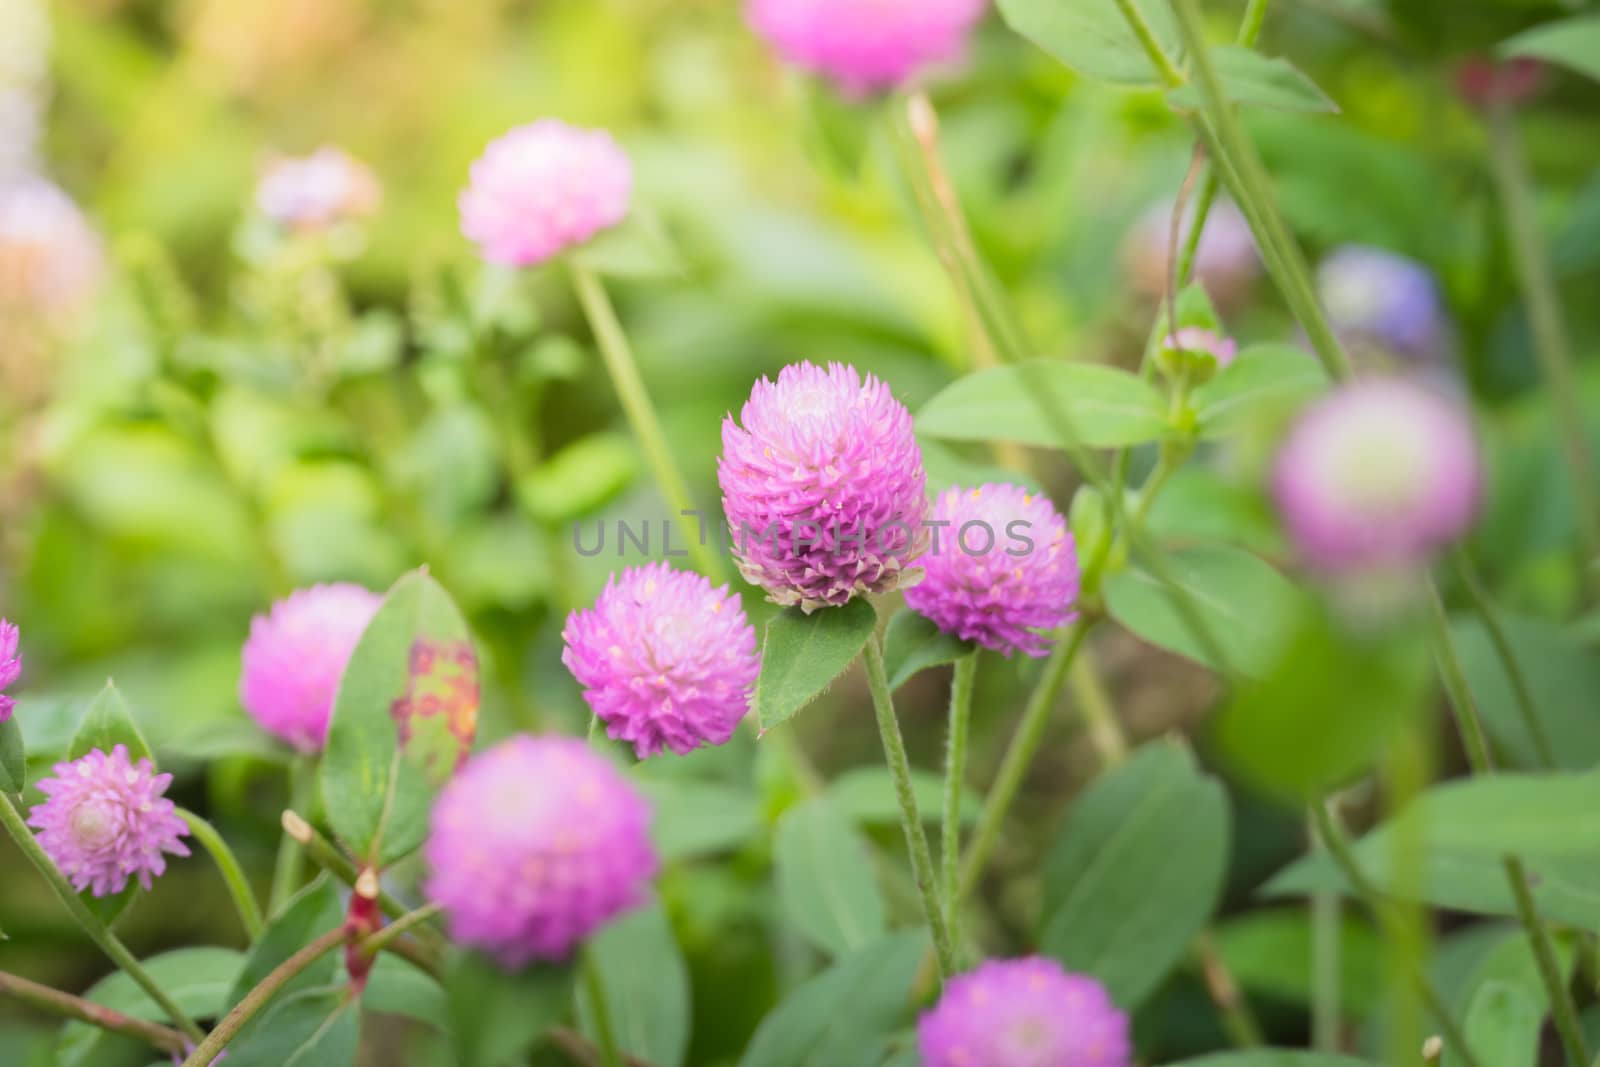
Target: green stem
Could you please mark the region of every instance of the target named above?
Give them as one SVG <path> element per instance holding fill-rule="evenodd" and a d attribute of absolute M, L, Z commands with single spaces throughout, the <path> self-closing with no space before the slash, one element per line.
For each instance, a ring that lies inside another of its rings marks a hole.
<path fill-rule="evenodd" d="M 1162 82 L 1170 89 L 1184 84 L 1185 78 L 1160 44 L 1139 6 L 1132 0 L 1115 0 L 1126 21 L 1145 50 Z"/>
<path fill-rule="evenodd" d="M 322 957 L 338 948 L 347 935 L 342 927 L 327 932 L 297 952 L 269 974 L 234 1007 L 199 1044 L 184 1062 L 182 1067 L 209 1067 L 245 1025 L 259 1013 L 285 985 Z"/>
<path fill-rule="evenodd" d="M 1585 557 L 1584 574 L 1600 593 L 1600 503 L 1596 493 L 1597 476 L 1584 425 L 1580 394 L 1574 370 L 1574 358 L 1557 288 L 1538 226 L 1533 200 L 1532 183 L 1509 103 L 1500 100 L 1489 111 L 1490 158 L 1515 265 L 1534 336 L 1534 347 L 1554 410 L 1564 451 Z"/>
<path fill-rule="evenodd" d="M 9 973 L 0 972 L 0 995 L 9 996 L 32 1007 L 138 1040 L 166 1053 L 181 1053 L 189 1043 L 184 1034 L 175 1029 L 129 1016 L 115 1010 Z"/>
<path fill-rule="evenodd" d="M 1091 658 L 1083 654 L 1074 661 L 1069 671 L 1069 681 L 1073 696 L 1091 740 L 1104 766 L 1109 769 L 1120 765 L 1128 755 L 1129 745 L 1102 681 Z"/>
<path fill-rule="evenodd" d="M 9 797 L 0 796 L 0 820 L 19 848 L 44 877 L 73 918 L 97 946 L 149 996 L 177 1028 L 194 1040 L 199 1040 L 204 1033 L 157 983 L 114 933 L 95 917 L 40 845 Z"/>
<path fill-rule="evenodd" d="M 1451 555 L 1457 575 L 1469 596 L 1511 685 L 1517 706 L 1541 764 L 1546 769 L 1556 769 L 1554 751 L 1533 698 L 1530 686 L 1511 645 L 1491 596 L 1483 586 L 1465 550 L 1458 549 Z"/>
<path fill-rule="evenodd" d="M 987 796 L 963 861 L 957 897 L 952 908 L 972 893 L 983 873 L 1010 808 L 1043 738 L 1045 730 L 1070 668 L 1094 624 L 1089 616 L 1080 616 L 1050 654 L 1015 730 Z"/>
<path fill-rule="evenodd" d="M 1258 39 L 1265 21 L 1269 0 L 1249 0 L 1235 41 L 1242 47 L 1253 47 Z"/>
<path fill-rule="evenodd" d="M 672 453 L 638 368 L 630 345 L 600 278 L 576 260 L 569 260 L 570 271 L 576 291 L 623 410 L 656 481 L 676 515 L 675 522 L 687 539 L 688 553 L 697 567 L 717 585 L 730 581 L 723 560 L 711 545 L 702 542 L 702 533 L 712 527 L 709 521 L 691 524 L 691 514 L 707 519 L 706 513 L 696 511 L 686 481 L 672 457 Z"/>
<path fill-rule="evenodd" d="M 1325 803 L 1313 803 L 1311 814 L 1321 840 L 1357 896 L 1392 935 L 1396 933 L 1397 922 L 1386 901 L 1368 879 Z M 1442 995 L 1417 961 L 1408 955 L 1405 959 L 1406 969 L 1414 986 L 1442 1030 L 1446 1042 L 1454 1048 L 1464 1067 L 1483 1067 L 1451 1013 Z"/>
<path fill-rule="evenodd" d="M 1223 1027 L 1234 1046 L 1243 1049 L 1258 1048 L 1265 1043 L 1260 1027 L 1231 972 L 1224 962 L 1211 931 L 1208 927 L 1197 936 L 1191 951 L 1199 966 L 1209 996 L 1220 1012 Z"/>
<path fill-rule="evenodd" d="M 298 889 L 303 879 L 304 867 L 302 847 L 291 835 L 285 834 L 280 840 L 268 902 L 269 914 L 276 915 Z M 316 764 L 312 757 L 302 754 L 294 757 L 289 769 L 289 809 L 304 812 L 309 809 L 315 789 Z"/>
<path fill-rule="evenodd" d="M 599 971 L 592 954 L 586 954 L 583 966 L 585 992 L 590 1005 L 603 1067 L 621 1067 L 622 1059 L 618 1043 L 615 1036 L 607 996 Z"/>
<path fill-rule="evenodd" d="M 1342 909 L 1339 894 L 1334 891 L 1315 891 L 1310 896 L 1310 917 L 1312 937 L 1312 1046 L 1315 1051 L 1331 1053 L 1339 1051 L 1341 1026 L 1342 972 L 1340 956 L 1342 937 Z M 1312 851 L 1322 851 L 1323 847 L 1314 824 L 1310 826 Z"/>
<path fill-rule="evenodd" d="M 226 885 L 249 939 L 253 943 L 261 934 L 265 926 L 262 914 L 254 893 L 236 857 L 224 839 L 210 823 L 198 815 L 185 809 L 179 809 L 177 813 L 188 825 L 192 834 L 212 857 Z"/>
<path fill-rule="evenodd" d="M 400 938 L 430 922 L 442 913 L 442 905 L 430 903 L 402 915 L 361 941 L 358 947 L 361 953 L 370 957 L 386 949 L 394 950 Z"/>
<path fill-rule="evenodd" d="M 864 652 L 867 675 L 887 764 L 894 782 L 914 877 L 932 936 L 941 978 L 947 979 L 956 973 L 956 960 L 953 944 L 938 890 L 937 875 L 912 783 L 910 765 L 893 704 L 879 639 L 875 634 L 867 643 Z"/>
<path fill-rule="evenodd" d="M 941 850 L 942 877 L 941 892 L 953 941 L 958 940 L 958 907 L 962 801 L 965 793 L 965 772 L 973 693 L 979 653 L 975 651 L 961 657 L 955 662 L 951 685 Z"/>

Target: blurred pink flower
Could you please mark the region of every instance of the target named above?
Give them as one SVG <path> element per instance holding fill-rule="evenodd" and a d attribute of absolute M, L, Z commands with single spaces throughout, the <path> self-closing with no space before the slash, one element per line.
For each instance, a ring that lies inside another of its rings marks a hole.
<path fill-rule="evenodd" d="M 0 691 L 17 682 L 21 672 L 22 662 L 19 653 L 19 629 L 7 620 L 0 618 Z M 8 721 L 12 716 L 14 708 L 14 700 L 0 692 L 0 723 Z"/>
<path fill-rule="evenodd" d="M 749 0 L 746 14 L 751 25 L 790 64 L 831 78 L 848 92 L 861 93 L 896 87 L 929 65 L 958 60 L 964 54 L 968 38 L 987 8 L 986 0 Z"/>
<path fill-rule="evenodd" d="M 61 321 L 83 307 L 95 292 L 106 268 L 100 240 L 76 204 L 60 188 L 42 178 L 26 177 L 0 183 L 0 316 L 16 312 L 48 321 Z"/>
<path fill-rule="evenodd" d="M 297 230 L 318 230 L 373 214 L 382 198 L 381 186 L 370 168 L 337 147 L 323 146 L 307 157 L 275 159 L 267 168 L 256 188 L 256 203 L 263 215 L 282 226 Z"/>

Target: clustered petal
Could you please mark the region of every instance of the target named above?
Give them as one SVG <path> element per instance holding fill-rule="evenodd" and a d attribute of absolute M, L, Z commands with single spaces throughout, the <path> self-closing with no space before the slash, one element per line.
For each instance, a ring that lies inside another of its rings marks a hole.
<path fill-rule="evenodd" d="M 120 893 L 133 877 L 147 890 L 166 869 L 165 854 L 189 856 L 189 849 L 180 839 L 190 832 L 164 793 L 173 779 L 170 774 L 155 774 L 149 758 L 131 764 L 127 748 L 119 743 L 109 754 L 96 750 L 75 761 L 55 764 L 53 777 L 43 779 L 36 784 L 48 800 L 30 810 L 29 825 L 39 830 L 38 842 L 77 891 L 89 890 L 96 898 Z"/>
<path fill-rule="evenodd" d="M 735 552 L 744 577 L 765 589 L 773 602 L 811 609 L 844 603 L 857 594 L 879 594 L 913 582 L 921 573 L 907 569 L 927 548 L 925 473 L 910 414 L 882 381 L 835 362 L 823 368 L 804 362 L 783 368 L 776 382 L 764 378 L 756 383 L 739 420 L 724 419 L 718 477 Z"/>
<path fill-rule="evenodd" d="M 1480 457 L 1467 413 L 1456 402 L 1423 385 L 1400 379 L 1377 380 L 1347 385 L 1313 405 L 1293 427 L 1276 460 L 1274 479 L 1275 498 L 1294 542 L 1307 562 L 1326 571 L 1372 571 L 1423 564 L 1434 552 L 1463 535 L 1476 515 L 1481 491 Z"/>
<path fill-rule="evenodd" d="M 19 651 L 19 629 L 6 619 L 0 618 L 0 690 L 3 690 L 16 682 L 21 673 L 22 663 Z M 14 708 L 14 700 L 0 691 L 0 723 L 8 721 L 12 716 Z"/>
<path fill-rule="evenodd" d="M 1435 277 L 1426 267 L 1408 258 L 1380 248 L 1350 244 L 1336 249 L 1317 269 L 1317 287 L 1332 326 L 1341 341 L 1362 364 L 1436 364 L 1451 359 L 1451 341 L 1447 314 Z"/>
<path fill-rule="evenodd" d="M 340 679 L 356 644 L 381 603 L 380 596 L 355 584 L 335 583 L 302 589 L 275 603 L 268 614 L 255 616 L 243 653 L 240 699 L 246 711 L 265 729 L 304 752 L 318 752 L 324 744 Z"/>
<path fill-rule="evenodd" d="M 640 904 L 659 863 L 648 835 L 650 809 L 645 799 L 616 768 L 578 739 L 522 735 L 473 757 L 444 789 L 434 807 L 424 855 L 430 871 L 424 888 L 428 898 L 444 907 L 453 939 L 493 954 L 506 968 L 517 969 L 532 961 L 564 959 L 579 942 L 615 916 Z"/>
<path fill-rule="evenodd" d="M 552 118 L 515 128 L 492 142 L 472 167 L 470 182 L 459 198 L 462 233 L 479 246 L 482 256 L 491 262 L 518 267 L 539 264 L 617 224 L 627 216 L 632 187 L 632 171 L 629 159 L 607 131 L 576 128 Z"/>
<path fill-rule="evenodd" d="M 1057 962 L 1041 956 L 987 963 L 950 981 L 938 1003 L 918 1021 L 918 1039 L 923 1067 L 1132 1067 L 1132 1053 L 1128 1021 L 1095 979 L 1066 972 Z"/>
<path fill-rule="evenodd" d="M 957 60 L 963 55 L 968 38 L 985 11 L 987 0 L 748 0 L 747 15 L 750 23 L 790 64 L 829 77 L 850 92 L 864 92 L 895 87 L 928 66 Z"/>
<path fill-rule="evenodd" d="M 632 743 L 640 759 L 667 749 L 682 755 L 704 744 L 719 745 L 727 742 L 750 707 L 750 694 L 760 668 L 755 632 L 735 595 L 696 573 L 675 570 L 659 561 L 612 576 L 591 610 L 572 612 L 565 625 L 563 661 L 585 688 L 585 698 L 612 738 Z"/>
<path fill-rule="evenodd" d="M 256 194 L 257 206 L 266 217 L 283 226 L 300 230 L 318 230 L 371 214 L 381 199 L 381 187 L 370 168 L 335 146 L 323 146 L 307 157 L 277 159 L 270 165 L 258 183 Z"/>
<path fill-rule="evenodd" d="M 923 561 L 925 579 L 905 592 L 907 606 L 933 621 L 942 630 L 1008 656 L 1016 650 L 1031 656 L 1044 655 L 1051 642 L 1050 632 L 1071 621 L 1079 587 L 1079 573 L 1074 538 L 1048 498 L 1015 485 L 989 483 L 975 489 L 952 487 L 936 498 L 930 523 L 938 532 L 933 550 Z"/>

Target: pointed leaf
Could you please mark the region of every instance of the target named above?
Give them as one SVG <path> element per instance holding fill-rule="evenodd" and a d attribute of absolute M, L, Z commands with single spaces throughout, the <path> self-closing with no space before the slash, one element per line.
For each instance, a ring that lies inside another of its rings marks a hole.
<path fill-rule="evenodd" d="M 975 650 L 974 644 L 942 631 L 929 619 L 909 609 L 902 609 L 892 617 L 885 630 L 885 668 L 891 690 L 897 689 L 917 673 L 935 666 L 952 663 Z"/>
<path fill-rule="evenodd" d="M 573 1001 L 574 972 L 570 966 L 538 964 L 511 975 L 494 962 L 473 952 L 456 952 L 447 968 L 445 983 L 447 1002 L 461 1067 L 500 1067 L 523 1062 L 527 1050 L 566 1014 Z"/>
<path fill-rule="evenodd" d="M 1166 405 L 1155 386 L 1124 370 L 1093 364 L 1038 360 L 1016 365 L 993 368 L 961 377 L 927 402 L 916 416 L 918 433 L 937 439 L 976 441 L 1008 441 L 1044 447 L 1060 447 L 1076 443 L 1090 448 L 1133 445 L 1161 438 L 1168 430 Z"/>
<path fill-rule="evenodd" d="M 756 684 L 753 705 L 763 732 L 785 722 L 817 697 L 852 664 L 873 634 L 878 619 L 870 602 L 858 596 L 841 607 L 818 610 L 808 615 L 793 607 L 773 616 L 767 625 L 763 642 L 761 670 Z"/>
<path fill-rule="evenodd" d="M 451 598 L 424 570 L 403 576 L 388 593 L 350 658 L 335 701 L 321 778 L 324 801 L 335 833 L 364 861 L 382 867 L 412 852 L 425 837 L 427 813 L 437 789 L 468 753 L 476 732 L 478 704 L 478 666 L 467 625 Z"/>
<path fill-rule="evenodd" d="M 999 11 L 1009 26 L 1058 60 L 1089 78 L 1130 85 L 1159 85 L 1160 78 L 1115 0 L 999 0 Z M 1175 62 L 1181 53 L 1181 37 L 1167 0 L 1135 0 L 1165 53 Z"/>
<path fill-rule="evenodd" d="M 1195 390 L 1192 398 L 1200 437 L 1211 439 L 1221 437 L 1251 425 L 1290 414 L 1328 388 L 1329 379 L 1321 364 L 1300 348 L 1284 344 L 1263 344 L 1247 347 L 1211 381 Z"/>
<path fill-rule="evenodd" d="M 1211 49 L 1210 53 L 1227 98 L 1240 105 L 1290 111 L 1336 113 L 1340 109 L 1311 79 L 1292 64 L 1282 58 L 1266 56 L 1254 50 L 1234 45 L 1223 45 Z M 1172 90 L 1167 97 L 1175 107 L 1197 111 L 1202 105 L 1202 96 L 1191 82 Z"/>
<path fill-rule="evenodd" d="M 229 1067 L 343 1067 L 354 1063 L 360 1036 L 359 1014 L 356 1001 L 347 985 L 318 989 L 307 989 L 280 999 L 250 1034 L 230 1044 L 226 1061 Z"/>
<path fill-rule="evenodd" d="M 605 927 L 585 946 L 589 966 L 597 967 L 599 980 L 604 990 L 611 1028 L 621 1051 L 658 1067 L 682 1067 L 688 1047 L 691 1009 L 688 969 L 660 902 L 630 912 Z M 578 1006 L 583 1028 L 592 1038 L 596 1036 L 591 1002 L 585 990 L 579 989 Z"/>
<path fill-rule="evenodd" d="M 238 982 L 230 994 L 229 1004 L 237 1003 L 274 970 L 307 944 L 338 926 L 345 917 L 338 887 L 328 875 L 322 875 L 291 898 L 280 913 L 274 917 L 248 952 Z M 309 966 L 283 988 L 289 992 L 325 985 L 332 981 L 337 965 L 336 955 L 329 954 Z"/>
<path fill-rule="evenodd" d="M 90 703 L 69 746 L 68 760 L 76 760 L 92 751 L 110 752 L 118 744 L 126 745 L 131 763 L 147 758 L 154 762 L 150 749 L 134 721 L 131 710 L 115 685 L 108 680 L 105 687 Z"/>
<path fill-rule="evenodd" d="M 815 946 L 831 956 L 842 957 L 882 936 L 887 926 L 886 910 L 870 860 L 867 843 L 827 800 L 818 797 L 789 810 L 779 822 L 775 847 L 775 867 L 780 907 L 785 918 Z"/>
<path fill-rule="evenodd" d="M 16 794 L 21 794 L 26 787 L 27 782 L 26 753 L 22 731 L 15 718 L 0 722 L 0 792 Z"/>

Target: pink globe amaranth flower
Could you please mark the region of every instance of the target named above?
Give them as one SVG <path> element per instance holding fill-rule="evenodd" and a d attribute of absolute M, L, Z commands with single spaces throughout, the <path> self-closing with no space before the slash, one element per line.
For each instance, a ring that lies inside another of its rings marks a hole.
<path fill-rule="evenodd" d="M 1071 621 L 1080 583 L 1074 538 L 1048 498 L 1015 485 L 989 483 L 973 490 L 953 486 L 936 498 L 930 523 L 938 532 L 933 550 L 923 561 L 924 579 L 905 593 L 906 604 L 947 632 L 1009 656 L 1016 650 L 1031 656 L 1044 655 L 1051 642 L 1050 632 Z"/>
<path fill-rule="evenodd" d="M 0 319 L 17 312 L 49 322 L 60 321 L 82 308 L 94 294 L 104 273 L 105 259 L 101 242 L 80 209 L 63 190 L 42 178 L 26 177 L 8 181 L 0 179 Z"/>
<path fill-rule="evenodd" d="M 1128 1020 L 1094 978 L 1067 973 L 1056 961 L 1038 956 L 1008 961 L 991 961 L 949 981 L 938 1003 L 918 1021 L 918 1041 L 923 1067 L 1132 1067 L 1132 1052 Z"/>
<path fill-rule="evenodd" d="M 381 187 L 371 169 L 336 146 L 323 146 L 307 157 L 275 159 L 268 167 L 257 185 L 256 204 L 265 216 L 280 225 L 297 230 L 318 230 L 372 214 L 381 200 Z"/>
<path fill-rule="evenodd" d="M 1419 384 L 1399 379 L 1375 379 L 1344 386 L 1317 403 L 1299 418 L 1275 461 L 1274 494 L 1290 535 L 1308 564 L 1335 573 L 1422 565 L 1437 550 L 1463 535 L 1477 514 L 1481 484 L 1480 455 L 1467 413 L 1455 402 Z"/>
<path fill-rule="evenodd" d="M 1183 327 L 1163 339 L 1163 347 L 1168 350 L 1207 354 L 1215 360 L 1217 371 L 1225 368 L 1233 363 L 1237 356 L 1237 344 L 1233 339 L 1201 327 Z"/>
<path fill-rule="evenodd" d="M 275 603 L 269 613 L 252 619 L 250 635 L 243 648 L 240 699 L 245 709 L 261 727 L 304 752 L 318 752 L 325 742 L 333 705 L 344 669 L 361 636 L 383 600 L 379 595 L 354 584 L 336 583 L 302 589 Z"/>
<path fill-rule="evenodd" d="M 470 182 L 459 198 L 462 234 L 477 244 L 483 257 L 493 263 L 523 267 L 541 263 L 623 221 L 629 210 L 633 173 L 628 157 L 607 131 L 577 128 L 551 118 L 515 128 L 492 142 L 471 168 Z"/>
<path fill-rule="evenodd" d="M 755 632 L 728 586 L 715 589 L 701 574 L 674 570 L 663 561 L 625 570 L 609 581 L 592 609 L 570 613 L 564 631 L 563 662 L 585 688 L 585 698 L 612 738 L 630 742 L 641 760 L 665 749 L 684 755 L 703 744 L 719 745 L 727 742 L 750 707 L 750 694 L 760 669 Z"/>
<path fill-rule="evenodd" d="M 1197 249 L 1193 269 L 1194 277 L 1219 304 L 1234 305 L 1246 296 L 1262 267 L 1254 237 L 1246 219 L 1233 203 L 1221 199 L 1211 208 Z M 1169 199 L 1150 204 L 1136 221 L 1123 242 L 1122 261 L 1135 288 L 1149 298 L 1162 299 L 1169 283 L 1169 253 L 1174 202 Z M 1179 235 L 1179 248 L 1186 241 L 1195 216 L 1193 200 L 1186 206 Z"/>
<path fill-rule="evenodd" d="M 927 66 L 958 60 L 964 54 L 968 38 L 986 10 L 986 0 L 748 0 L 747 21 L 790 64 L 830 78 L 848 92 L 859 93 L 896 87 Z"/>
<path fill-rule="evenodd" d="M 0 690 L 4 689 L 15 683 L 20 676 L 22 663 L 19 653 L 19 629 L 7 620 L 0 618 Z M 14 709 L 14 700 L 0 691 L 0 723 L 8 721 L 12 716 Z"/>
<path fill-rule="evenodd" d="M 434 807 L 424 856 L 430 871 L 424 889 L 428 898 L 444 907 L 452 938 L 494 956 L 510 970 L 535 960 L 560 960 L 598 927 L 641 902 L 659 864 L 647 831 L 651 815 L 646 799 L 608 762 L 578 739 L 522 735 L 473 757 L 444 788 Z"/>
<path fill-rule="evenodd" d="M 190 852 L 180 839 L 190 833 L 187 824 L 176 813 L 174 803 L 163 796 L 173 777 L 169 774 L 156 774 L 148 758 L 131 764 L 127 748 L 119 743 L 109 754 L 96 750 L 75 761 L 55 764 L 53 777 L 40 780 L 37 785 L 47 800 L 31 809 L 28 824 L 39 830 L 38 842 L 77 891 L 89 890 L 96 898 L 120 893 L 135 876 L 146 891 L 166 869 L 165 854 L 188 856 Z"/>
<path fill-rule="evenodd" d="M 928 547 L 926 477 L 910 414 L 882 381 L 835 362 L 824 369 L 804 361 L 784 368 L 775 383 L 764 378 L 756 383 L 737 423 L 731 415 L 724 420 L 718 477 L 735 552 L 743 575 L 781 605 L 799 605 L 806 611 L 842 604 L 857 594 L 880 594 L 914 582 L 922 573 L 908 568 Z"/>

